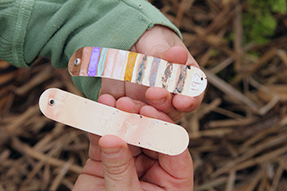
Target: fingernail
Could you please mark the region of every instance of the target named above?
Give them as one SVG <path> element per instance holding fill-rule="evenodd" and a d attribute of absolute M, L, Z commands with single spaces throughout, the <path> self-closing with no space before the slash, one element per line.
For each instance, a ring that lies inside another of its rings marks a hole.
<path fill-rule="evenodd" d="M 140 105 L 141 102 L 140 101 L 131 99 L 132 102 L 136 105 Z"/>
<path fill-rule="evenodd" d="M 165 103 L 166 99 L 167 98 L 160 98 L 162 99 L 153 100 L 149 99 L 149 101 L 152 105 L 156 106 L 160 106 Z"/>

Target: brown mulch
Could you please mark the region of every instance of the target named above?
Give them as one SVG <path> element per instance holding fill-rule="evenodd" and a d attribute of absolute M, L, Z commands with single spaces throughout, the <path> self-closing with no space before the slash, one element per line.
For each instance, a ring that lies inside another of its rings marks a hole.
<path fill-rule="evenodd" d="M 207 74 L 209 83 L 204 100 L 197 110 L 186 114 L 178 123 L 187 129 L 190 135 L 190 143 L 189 147 L 194 163 L 195 190 L 218 191 L 242 191 L 263 190 L 277 191 L 287 190 L 287 56 L 287 16 L 277 15 L 278 27 L 269 43 L 262 45 L 257 45 L 251 42 L 246 45 L 242 44 L 242 12 L 244 8 L 238 0 L 208 0 L 204 1 L 182 0 L 157 1 L 152 2 L 182 31 L 185 44 Z M 1 60 L 0 62 L 0 190 L 71 190 L 75 181 L 87 159 L 89 142 L 86 133 L 54 122 L 44 117 L 40 112 L 38 106 L 38 100 L 41 93 L 47 88 L 56 87 L 80 95 L 82 95 L 74 86 L 66 69 L 55 69 L 50 66 L 49 59 L 40 58 L 31 69 L 18 69 Z M 230 33 L 234 34 L 234 39 L 230 40 Z M 251 53 L 256 51 L 258 55 Z"/>

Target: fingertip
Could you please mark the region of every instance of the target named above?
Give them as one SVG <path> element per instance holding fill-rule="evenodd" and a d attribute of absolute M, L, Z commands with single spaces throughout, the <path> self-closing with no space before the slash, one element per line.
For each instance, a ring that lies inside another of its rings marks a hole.
<path fill-rule="evenodd" d="M 100 138 L 100 136 L 92 133 L 88 133 L 88 135 L 90 142 L 94 144 L 98 144 L 98 142 Z"/>
<path fill-rule="evenodd" d="M 189 54 L 188 57 L 187 64 L 185 65 L 189 65 L 194 66 L 198 68 L 200 68 L 199 64 L 197 62 L 191 54 Z"/>
<path fill-rule="evenodd" d="M 121 148 L 125 147 L 126 144 L 124 140 L 123 141 L 120 137 L 113 135 L 106 135 L 102 136 L 99 140 L 99 145 L 101 149 L 106 149 Z"/>
<path fill-rule="evenodd" d="M 104 94 L 100 96 L 99 95 L 98 102 L 103 104 L 106 105 L 113 107 L 115 107 L 116 103 L 116 99 L 111 95 L 107 94 Z"/>
<path fill-rule="evenodd" d="M 181 95 L 176 95 L 173 97 L 172 104 L 178 111 L 183 112 L 189 112 L 195 110 L 200 104 L 202 102 L 203 96 L 201 95 L 197 97 L 192 97 Z"/>
<path fill-rule="evenodd" d="M 140 111 L 140 114 L 147 117 L 161 120 L 166 121 L 172 123 L 173 123 L 173 121 L 169 116 L 164 113 L 159 111 L 153 107 L 151 106 L 145 105 L 147 106 L 143 106 Z"/>
<path fill-rule="evenodd" d="M 169 173 L 173 175 L 174 177 L 182 179 L 189 178 L 192 180 L 193 178 L 193 161 L 191 156 L 187 148 L 185 151 L 178 155 L 172 156 L 159 153 L 158 158 L 159 161 L 161 166 Z"/>
<path fill-rule="evenodd" d="M 169 93 L 166 89 L 158 87 L 151 87 L 147 89 L 145 95 L 147 96 L 145 97 L 157 99 L 158 98 L 164 97 L 168 97 L 170 93 L 170 91 Z"/>
<path fill-rule="evenodd" d="M 104 135 L 104 136 L 100 138 L 99 143 L 100 148 L 103 149 L 109 149 L 114 148 L 125 149 L 129 148 L 132 154 L 132 156 L 137 156 L 141 153 L 141 149 L 138 147 L 130 145 L 127 145 L 127 143 L 119 137 L 114 135 Z"/>
<path fill-rule="evenodd" d="M 89 157 L 92 159 L 97 161 L 101 159 L 100 153 L 100 149 L 98 144 L 100 137 L 100 136 L 93 134 L 90 133 L 88 134 L 90 142 L 89 153 Z"/>
<path fill-rule="evenodd" d="M 146 93 L 146 98 L 148 102 L 148 104 L 152 106 L 156 109 L 165 113 L 173 120 L 177 120 L 181 118 L 183 114 L 181 112 L 177 111 L 175 107 L 172 105 L 172 101 L 173 97 L 171 93 L 166 90 L 162 88 L 158 88 L 154 87 L 153 88 L 149 88 Z"/>
<path fill-rule="evenodd" d="M 171 106 L 171 101 L 172 97 L 170 93 L 165 89 L 157 87 L 151 87 L 153 88 L 148 88 L 145 95 L 147 100 L 149 104 L 161 110 L 161 109 L 165 109 Z"/>
<path fill-rule="evenodd" d="M 174 46 L 170 48 L 162 53 L 161 57 L 166 60 L 172 62 L 180 64 L 186 64 L 188 59 L 188 52 L 184 47 L 180 46 Z"/>
<path fill-rule="evenodd" d="M 115 104 L 117 109 L 131 113 L 139 113 L 141 107 L 145 105 L 146 105 L 146 104 L 140 101 L 134 100 L 128 97 L 123 97 L 119 99 L 118 99 Z"/>

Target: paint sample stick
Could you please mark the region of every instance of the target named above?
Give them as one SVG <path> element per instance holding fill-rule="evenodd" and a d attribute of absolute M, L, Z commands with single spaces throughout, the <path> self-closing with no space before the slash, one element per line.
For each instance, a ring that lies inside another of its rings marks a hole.
<path fill-rule="evenodd" d="M 123 139 L 129 144 L 169 155 L 177 155 L 183 152 L 187 148 L 189 141 L 189 136 L 185 129 L 181 126 L 163 121 L 125 112 L 109 106 L 104 105 L 76 95 L 54 88 L 52 88 L 45 91 L 40 97 L 39 104 L 41 112 L 47 117 L 53 120 L 87 132 L 102 136 L 109 134 L 115 135 Z"/>
<path fill-rule="evenodd" d="M 195 97 L 203 93 L 206 88 L 207 84 L 206 76 L 203 71 L 198 68 L 191 66 L 173 63 L 157 58 L 138 53 L 128 51 L 109 48 L 93 47 L 83 47 L 76 51 L 72 56 L 69 62 L 69 71 L 72 76 L 102 77 L 135 83 L 150 87 L 160 87 L 165 89 L 172 93 L 180 94 Z"/>

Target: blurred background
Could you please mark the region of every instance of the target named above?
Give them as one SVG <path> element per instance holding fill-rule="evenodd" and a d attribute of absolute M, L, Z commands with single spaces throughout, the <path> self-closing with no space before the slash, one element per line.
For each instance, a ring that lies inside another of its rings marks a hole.
<path fill-rule="evenodd" d="M 188 130 L 190 137 L 190 143 L 189 147 L 194 163 L 195 191 L 266 191 L 280 191 L 287 190 L 287 61 L 287 0 L 153 0 L 149 0 L 181 30 L 184 42 L 207 75 L 209 83 L 204 100 L 197 110 L 186 114 L 178 123 Z M 78 95 L 82 95 L 74 86 L 66 69 L 55 69 L 51 67 L 49 59 L 42 58 L 37 60 L 31 69 L 18 69 L 3 61 L 0 61 L 0 190 L 71 190 L 75 181 L 87 159 L 89 142 L 86 133 L 54 122 L 44 117 L 40 112 L 38 106 L 38 100 L 41 93 L 46 89 L 52 87 L 60 88 Z"/>

